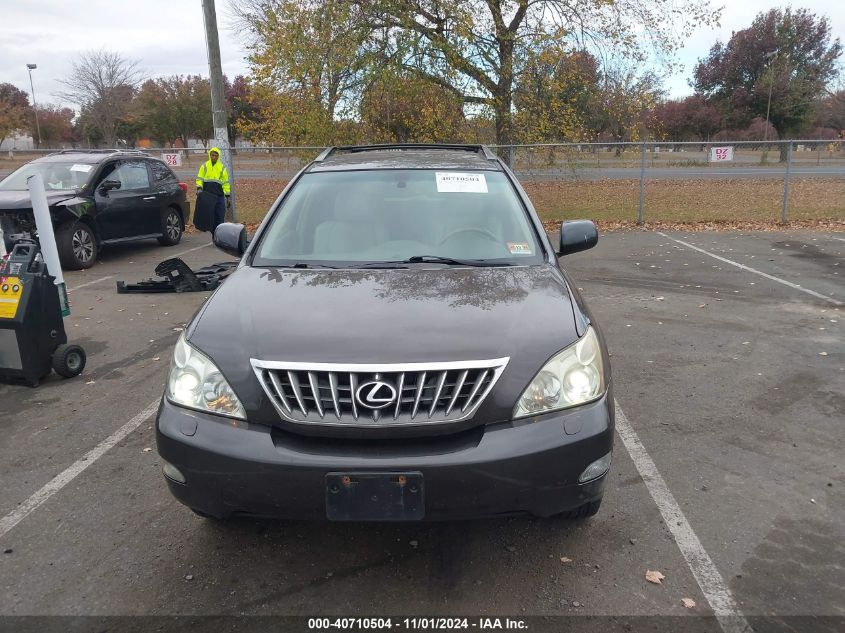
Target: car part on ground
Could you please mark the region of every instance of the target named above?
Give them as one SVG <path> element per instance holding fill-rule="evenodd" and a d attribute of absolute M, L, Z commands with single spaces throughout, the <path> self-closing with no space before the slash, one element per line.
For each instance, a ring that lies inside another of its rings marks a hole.
<path fill-rule="evenodd" d="M 118 294 L 139 293 L 168 293 L 197 292 L 215 290 L 234 270 L 238 262 L 222 262 L 203 267 L 193 271 L 180 258 L 171 258 L 158 264 L 155 269 L 155 274 L 162 278 L 158 279 L 151 278 L 134 284 L 119 280 L 116 284 Z"/>

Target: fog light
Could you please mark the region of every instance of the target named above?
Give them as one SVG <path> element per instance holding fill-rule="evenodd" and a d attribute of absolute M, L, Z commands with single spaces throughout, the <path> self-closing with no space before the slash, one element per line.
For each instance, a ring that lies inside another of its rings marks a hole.
<path fill-rule="evenodd" d="M 164 462 L 163 468 L 163 472 L 166 477 L 178 483 L 183 484 L 186 482 L 185 476 L 181 472 L 178 468 L 167 462 Z"/>
<path fill-rule="evenodd" d="M 582 473 L 578 478 L 579 483 L 583 483 L 601 476 L 607 472 L 611 464 L 612 452 L 609 452 L 604 456 L 590 464 Z"/>

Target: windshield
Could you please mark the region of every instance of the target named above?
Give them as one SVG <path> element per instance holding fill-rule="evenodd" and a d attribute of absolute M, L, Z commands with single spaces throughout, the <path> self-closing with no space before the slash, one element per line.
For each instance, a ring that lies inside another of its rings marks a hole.
<path fill-rule="evenodd" d="M 500 264 L 504 265 L 541 263 L 543 255 L 528 216 L 513 186 L 503 173 L 490 171 L 370 170 L 304 174 L 287 196 L 262 237 L 252 265 L 304 266 L 427 263 L 441 263 L 445 265 Z"/>
<path fill-rule="evenodd" d="M 26 164 L 8 176 L 0 182 L 0 190 L 9 191 L 27 191 L 27 179 L 37 173 L 42 175 L 46 190 L 74 190 L 82 188 L 86 183 L 93 169 L 94 165 L 69 161 L 67 162 L 38 162 Z"/>

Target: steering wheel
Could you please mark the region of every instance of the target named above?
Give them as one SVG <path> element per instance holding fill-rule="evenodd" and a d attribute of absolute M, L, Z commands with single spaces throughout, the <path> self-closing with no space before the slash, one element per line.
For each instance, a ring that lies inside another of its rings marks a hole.
<path fill-rule="evenodd" d="M 437 245 L 440 246 L 453 237 L 458 234 L 466 232 L 470 232 L 480 234 L 489 240 L 497 243 L 501 243 L 500 239 L 490 231 L 486 229 L 471 227 L 466 227 L 454 230 L 450 232 L 439 241 Z"/>

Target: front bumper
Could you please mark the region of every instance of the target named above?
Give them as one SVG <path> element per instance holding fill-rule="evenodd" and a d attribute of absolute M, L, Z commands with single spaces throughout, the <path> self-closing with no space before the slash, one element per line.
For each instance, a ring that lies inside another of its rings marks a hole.
<path fill-rule="evenodd" d="M 547 414 L 533 421 L 492 425 L 450 436 L 400 440 L 347 440 L 306 438 L 276 429 L 187 410 L 163 400 L 157 417 L 157 443 L 160 456 L 183 473 L 185 484 L 165 478 L 174 496 L 185 505 L 218 518 L 238 514 L 295 519 L 326 519 L 326 475 L 330 472 L 421 472 L 425 482 L 425 519 L 458 519 L 525 513 L 545 517 L 570 510 L 601 497 L 606 475 L 579 485 L 578 478 L 588 465 L 612 451 L 614 420 L 613 398 L 610 391 L 601 400 L 566 412 Z"/>

